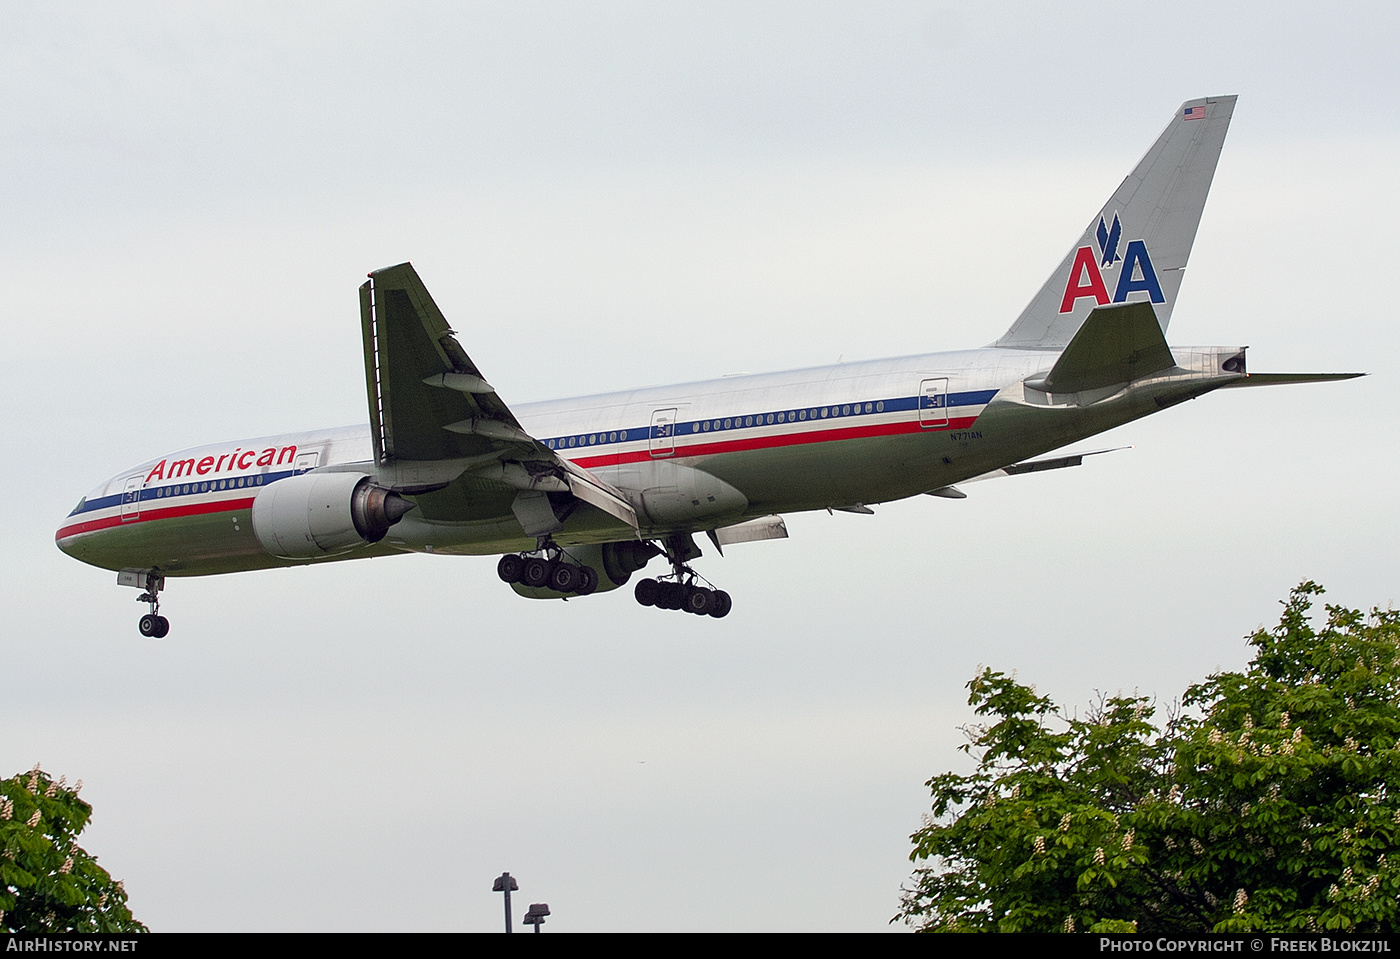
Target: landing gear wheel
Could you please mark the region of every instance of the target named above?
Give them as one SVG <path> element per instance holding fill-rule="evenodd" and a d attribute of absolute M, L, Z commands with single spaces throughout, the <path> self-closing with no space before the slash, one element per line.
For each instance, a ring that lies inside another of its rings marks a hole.
<path fill-rule="evenodd" d="M 527 586 L 535 588 L 547 587 L 550 581 L 552 571 L 550 562 L 542 558 L 534 557 L 525 561 L 521 582 Z"/>
<path fill-rule="evenodd" d="M 713 598 L 715 594 L 710 589 L 703 587 L 689 587 L 685 595 L 684 606 L 685 611 L 697 615 L 708 615 L 713 607 Z"/>
<path fill-rule="evenodd" d="M 505 583 L 512 584 L 520 582 L 524 573 L 525 563 L 524 558 L 517 554 L 508 554 L 502 556 L 498 563 L 497 572 L 500 579 Z"/>
<path fill-rule="evenodd" d="M 143 636 L 160 639 L 169 633 L 169 621 L 159 614 L 159 594 L 164 585 L 164 576 L 156 568 L 145 573 L 144 578 L 145 591 L 137 597 L 137 602 L 149 604 L 149 612 L 141 617 L 138 624 L 139 631 Z"/>
<path fill-rule="evenodd" d="M 711 596 L 712 604 L 708 614 L 715 618 L 722 618 L 728 615 L 732 608 L 732 600 L 730 596 L 726 591 L 720 590 L 715 590 Z"/>
<path fill-rule="evenodd" d="M 551 589 L 561 593 L 569 593 L 574 592 L 580 579 L 580 568 L 566 562 L 560 562 L 555 564 L 550 576 L 549 585 Z"/>
<path fill-rule="evenodd" d="M 592 568 L 587 566 L 579 567 L 579 581 L 575 588 L 575 594 L 582 596 L 589 595 L 595 591 L 598 585 L 599 580 L 598 573 Z"/>
<path fill-rule="evenodd" d="M 685 587 L 678 583 L 666 582 L 658 584 L 659 590 L 656 604 L 658 608 L 674 610 L 678 610 L 683 607 L 685 600 Z"/>
<path fill-rule="evenodd" d="M 641 606 L 656 606 L 660 586 L 655 579 L 647 578 L 639 581 L 634 589 L 634 597 Z"/>

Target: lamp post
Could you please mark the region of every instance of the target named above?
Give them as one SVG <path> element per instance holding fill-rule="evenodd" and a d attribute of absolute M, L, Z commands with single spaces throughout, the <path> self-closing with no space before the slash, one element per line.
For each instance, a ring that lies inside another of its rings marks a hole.
<path fill-rule="evenodd" d="M 547 903 L 533 903 L 529 908 L 523 920 L 524 925 L 534 925 L 534 932 L 539 934 L 541 926 L 545 923 L 545 917 L 551 914 Z"/>
<path fill-rule="evenodd" d="M 501 876 L 496 879 L 493 885 L 493 892 L 504 892 L 505 933 L 512 933 L 511 919 L 510 896 L 511 891 L 518 890 L 518 885 L 515 879 L 507 872 L 503 872 Z"/>

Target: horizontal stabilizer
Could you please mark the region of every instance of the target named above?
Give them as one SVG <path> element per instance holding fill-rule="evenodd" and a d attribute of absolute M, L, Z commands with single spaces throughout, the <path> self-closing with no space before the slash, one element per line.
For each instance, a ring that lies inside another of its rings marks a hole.
<path fill-rule="evenodd" d="M 1223 388 L 1235 388 L 1306 383 L 1339 381 L 1368 375 L 1364 373 L 1266 373 L 1262 374 L 1250 374 L 1242 378 L 1225 384 Z"/>
<path fill-rule="evenodd" d="M 1057 393 L 1075 393 L 1124 383 L 1176 366 L 1151 303 L 1135 302 L 1099 307 L 1093 310 L 1072 339 L 1048 374 L 1027 380 L 1026 385 L 1032 388 Z"/>
<path fill-rule="evenodd" d="M 963 482 L 974 482 L 1016 475 L 1078 466 L 1082 465 L 1084 457 L 1127 449 L 1132 447 L 1117 448 L 1089 451 L 1061 456 L 1012 464 L 989 472 L 972 477 Z M 940 491 L 930 491 L 928 495 L 940 495 Z"/>

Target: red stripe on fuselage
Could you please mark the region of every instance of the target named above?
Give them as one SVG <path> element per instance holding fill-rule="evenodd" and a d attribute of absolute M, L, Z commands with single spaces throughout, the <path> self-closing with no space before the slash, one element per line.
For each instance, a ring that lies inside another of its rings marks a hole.
<path fill-rule="evenodd" d="M 62 528 L 56 534 L 56 541 L 75 535 L 120 526 L 129 526 L 140 523 L 165 519 L 250 509 L 253 503 L 253 498 L 245 498 L 163 508 L 143 508 L 138 516 L 123 521 L 119 514 L 104 518 L 76 523 Z"/>
<path fill-rule="evenodd" d="M 948 423 L 926 428 L 916 421 L 809 431 L 753 438 L 696 443 L 685 445 L 677 444 L 674 451 L 657 457 L 649 449 L 579 457 L 570 460 L 575 464 L 585 468 L 609 466 L 652 459 L 703 456 L 726 453 L 902 434 L 930 433 L 969 427 L 976 419 L 976 415 L 950 418 Z"/>

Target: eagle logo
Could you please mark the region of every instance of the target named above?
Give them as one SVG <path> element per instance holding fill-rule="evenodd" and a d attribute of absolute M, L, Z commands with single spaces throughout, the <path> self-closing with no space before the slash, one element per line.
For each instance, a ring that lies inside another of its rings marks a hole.
<path fill-rule="evenodd" d="M 1106 269 L 1122 258 L 1117 251 L 1122 231 L 1119 216 L 1115 213 L 1111 228 L 1106 226 L 1102 215 L 1096 232 L 1096 236 L 1099 248 L 1102 255 L 1101 266 Z"/>

